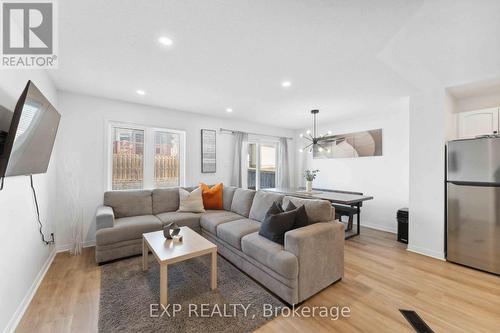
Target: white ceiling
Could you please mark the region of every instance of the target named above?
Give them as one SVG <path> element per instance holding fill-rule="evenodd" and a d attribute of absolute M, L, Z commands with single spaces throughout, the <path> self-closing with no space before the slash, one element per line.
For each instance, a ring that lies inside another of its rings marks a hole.
<path fill-rule="evenodd" d="M 259 122 L 290 128 L 301 128 L 310 121 L 309 110 L 315 108 L 321 109 L 319 121 L 327 121 L 381 111 L 400 98 L 434 86 L 445 86 L 500 76 L 500 0 L 480 1 L 367 0 L 363 1 L 319 0 L 209 0 L 146 1 L 128 0 L 59 0 L 59 69 L 50 71 L 56 86 L 62 90 L 194 112 Z M 163 34 L 174 39 L 174 47 L 166 48 L 157 43 L 157 38 Z M 284 79 L 293 83 L 287 90 L 280 86 Z M 138 89 L 146 90 L 147 96 L 140 96 L 134 92 Z M 226 114 L 228 106 L 235 112 Z"/>

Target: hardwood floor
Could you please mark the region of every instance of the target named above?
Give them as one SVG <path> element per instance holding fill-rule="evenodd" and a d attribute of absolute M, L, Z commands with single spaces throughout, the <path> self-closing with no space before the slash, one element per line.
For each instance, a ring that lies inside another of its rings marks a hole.
<path fill-rule="evenodd" d="M 349 332 L 414 332 L 397 309 L 414 309 L 429 325 L 436 332 L 498 332 L 500 327 L 500 277 L 408 252 L 403 245 L 396 242 L 394 235 L 364 228 L 361 236 L 345 242 L 345 276 L 342 281 L 333 285 L 302 304 L 302 306 L 350 306 L 352 316 L 334 321 L 323 318 L 277 318 L 260 328 L 257 332 L 306 332 L 310 331 Z M 17 332 L 97 332 L 97 326 L 100 280 L 100 271 L 94 260 L 93 249 L 85 249 L 83 256 L 73 257 L 66 253 L 58 254 L 18 327 Z"/>
<path fill-rule="evenodd" d="M 57 254 L 54 260 L 18 327 L 16 332 L 97 332 L 97 324 L 100 287 L 100 269 L 95 263 L 93 248 L 86 248 L 82 256 L 70 256 L 68 252 Z"/>

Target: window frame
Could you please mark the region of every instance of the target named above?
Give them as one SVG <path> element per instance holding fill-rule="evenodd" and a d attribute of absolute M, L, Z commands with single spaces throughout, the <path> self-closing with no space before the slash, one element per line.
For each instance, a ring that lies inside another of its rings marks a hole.
<path fill-rule="evenodd" d="M 179 134 L 179 187 L 185 186 L 186 172 L 186 131 L 183 130 L 164 128 L 156 126 L 151 126 L 129 122 L 107 121 L 106 129 L 107 147 L 105 150 L 105 167 L 106 171 L 105 188 L 106 191 L 134 191 L 132 190 L 113 190 L 112 184 L 113 156 L 113 138 L 114 128 L 120 128 L 144 131 L 144 143 L 143 180 L 143 184 L 142 188 L 133 190 L 149 190 L 156 189 L 154 177 L 155 137 L 154 132 L 165 132 Z M 164 189 L 169 187 L 160 187 Z"/>
<path fill-rule="evenodd" d="M 256 178 L 255 182 L 256 186 L 256 191 L 260 190 L 260 184 L 261 162 L 261 145 L 275 145 L 275 161 L 276 167 L 275 176 L 277 177 L 279 165 L 279 161 L 278 157 L 280 143 L 278 139 L 273 139 L 268 137 L 264 138 L 257 136 L 249 136 L 248 140 L 247 145 L 256 144 Z M 246 161 L 246 167 L 245 165 L 247 175 L 244 178 L 248 177 L 248 161 Z M 248 153 L 248 147 L 247 149 L 247 155 Z M 278 179 L 275 177 L 275 181 Z M 246 187 L 248 189 L 248 183 Z"/>

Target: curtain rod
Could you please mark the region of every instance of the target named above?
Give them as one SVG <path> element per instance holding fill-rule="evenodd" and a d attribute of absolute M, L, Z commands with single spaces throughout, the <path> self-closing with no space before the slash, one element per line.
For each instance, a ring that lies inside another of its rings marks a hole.
<path fill-rule="evenodd" d="M 279 136 L 264 134 L 248 132 L 241 131 L 228 129 L 222 128 L 220 128 L 220 132 L 224 132 L 233 134 L 239 132 L 248 134 L 252 135 L 269 137 L 276 138 L 284 138 L 280 136 Z M 288 140 L 293 140 L 293 138 L 291 137 L 283 137 L 286 138 Z"/>

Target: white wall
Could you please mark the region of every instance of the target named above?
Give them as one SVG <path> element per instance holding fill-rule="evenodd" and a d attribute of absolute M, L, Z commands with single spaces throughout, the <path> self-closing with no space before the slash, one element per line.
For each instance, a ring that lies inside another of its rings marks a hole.
<path fill-rule="evenodd" d="M 302 170 L 311 168 L 321 170 L 314 183 L 314 187 L 354 191 L 362 192 L 367 195 L 373 196 L 374 200 L 368 201 L 363 204 L 361 215 L 361 224 L 386 231 L 396 232 L 397 228 L 396 219 L 396 213 L 399 208 L 408 207 L 409 183 L 408 179 L 409 175 L 409 107 L 408 100 L 406 99 L 388 107 L 387 110 L 372 115 L 336 122 L 332 124 L 321 124 L 318 128 L 318 133 L 322 134 L 329 130 L 337 134 L 383 128 L 383 156 L 375 157 L 328 159 L 313 159 L 310 153 L 297 153 L 296 182 L 303 186 Z M 304 141 L 297 136 L 306 130 L 296 131 L 296 150 L 302 147 Z M 320 112 L 319 121 L 322 117 Z"/>
<path fill-rule="evenodd" d="M 410 195 L 409 228 L 409 250 L 442 259 L 444 258 L 444 193 L 445 143 L 447 134 L 446 117 L 445 110 L 450 108 L 444 88 L 424 93 L 410 98 Z"/>
<path fill-rule="evenodd" d="M 444 104 L 445 126 L 445 141 L 453 140 L 458 138 L 458 116 L 456 112 L 457 108 L 457 101 L 448 91 L 444 91 Z"/>
<path fill-rule="evenodd" d="M 225 128 L 281 136 L 293 136 L 293 131 L 241 121 L 231 120 L 230 115 L 226 118 L 218 118 L 148 106 L 63 92 L 59 93 L 59 110 L 62 114 L 60 130 L 58 136 L 57 166 L 59 176 L 57 182 L 58 191 L 57 196 L 60 207 L 65 207 L 65 202 L 71 195 L 68 179 L 74 179 L 76 174 L 82 195 L 80 202 L 83 212 L 87 244 L 92 244 L 95 240 L 95 227 L 94 216 L 97 206 L 102 203 L 107 171 L 105 167 L 106 141 L 105 133 L 108 121 L 120 121 L 186 131 L 186 185 L 196 185 L 201 181 L 208 183 L 223 182 L 229 184 L 232 167 L 233 145 L 233 135 L 217 133 L 217 174 L 201 174 L 201 145 L 200 130 Z M 68 222 L 69 212 L 61 209 L 58 219 L 58 248 L 65 248 L 71 241 L 71 229 Z M 295 158 L 292 153 L 291 162 Z M 73 170 L 69 175 L 67 170 Z"/>
<path fill-rule="evenodd" d="M 10 331 L 14 328 L 28 303 L 37 283 L 53 257 L 54 251 L 53 246 L 43 245 L 38 230 L 33 199 L 30 187 L 29 178 L 25 176 L 10 177 L 5 180 L 5 188 L 0 193 L 0 233 L 2 239 L 0 243 L 0 251 L 3 255 L 0 265 L 1 278 L 0 289 L 0 331 Z M 47 98 L 55 105 L 57 93 L 51 81 L 44 71 L 16 70 L 3 70 L 0 76 L 0 103 L 12 111 L 28 80 L 32 80 Z M 44 231 L 47 236 L 55 230 L 55 210 L 58 206 L 55 201 L 55 171 L 54 158 L 52 158 L 49 167 L 48 174 L 33 176 L 37 192 L 42 220 L 44 224 Z"/>

